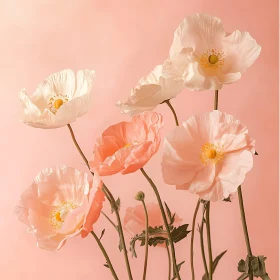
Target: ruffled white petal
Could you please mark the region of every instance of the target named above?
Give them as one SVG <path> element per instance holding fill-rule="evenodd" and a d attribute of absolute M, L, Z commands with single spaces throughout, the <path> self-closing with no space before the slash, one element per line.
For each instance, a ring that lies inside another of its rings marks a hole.
<path fill-rule="evenodd" d="M 79 117 L 85 114 L 88 110 L 91 103 L 91 98 L 92 84 L 95 77 L 95 72 L 92 70 L 82 70 L 77 72 L 77 82 L 72 70 L 64 70 L 48 77 L 43 83 L 39 85 L 36 91 L 32 96 L 28 97 L 25 90 L 23 90 L 18 94 L 23 108 L 21 120 L 28 125 L 38 128 L 58 128 L 73 122 Z M 50 97 L 58 98 L 62 96 L 67 99 L 55 114 L 50 110 Z"/>
<path fill-rule="evenodd" d="M 174 39 L 170 51 L 170 56 L 171 58 L 181 52 L 183 48 L 187 48 L 188 47 L 192 48 L 194 52 L 203 53 L 206 49 L 216 48 L 220 46 L 221 38 L 226 35 L 222 23 L 220 19 L 215 17 L 204 14 L 197 14 L 199 13 L 186 17 L 177 29 L 174 34 Z"/>

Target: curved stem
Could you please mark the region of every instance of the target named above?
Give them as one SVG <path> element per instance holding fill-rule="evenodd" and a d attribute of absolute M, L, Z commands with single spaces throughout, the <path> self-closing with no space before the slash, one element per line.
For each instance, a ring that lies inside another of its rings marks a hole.
<path fill-rule="evenodd" d="M 133 280 L 129 261 L 126 247 L 122 225 L 119 213 L 119 210 L 116 202 L 115 199 L 110 191 L 104 183 L 103 181 L 103 188 L 105 192 L 105 194 L 109 196 L 110 201 L 116 215 L 118 226 L 119 235 L 120 235 L 121 244 L 123 248 L 124 256 L 127 270 L 128 274 L 130 280 Z"/>
<path fill-rule="evenodd" d="M 241 184 L 238 188 L 238 195 L 240 210 L 242 223 L 245 240 L 246 243 L 247 253 L 250 258 L 252 256 L 252 252 L 250 242 L 249 236 L 246 219 L 244 206 L 242 193 L 241 186 Z M 251 269 L 249 269 L 249 278 L 250 280 L 253 279 L 253 275 Z"/>
<path fill-rule="evenodd" d="M 94 232 L 95 231 L 91 231 L 91 233 L 95 239 L 103 254 L 106 260 L 106 262 L 114 278 L 114 279 L 118 280 L 118 278 L 114 269 L 111 262 L 109 257 L 99 238 L 98 238 Z"/>
<path fill-rule="evenodd" d="M 191 270 L 192 274 L 192 279 L 194 280 L 195 278 L 194 261 L 194 241 L 195 225 L 196 219 L 200 204 L 200 199 L 198 199 L 198 200 L 193 217 L 192 224 L 191 240 L 190 253 Z"/>
<path fill-rule="evenodd" d="M 164 101 L 168 106 L 171 110 L 173 114 L 176 124 L 176 126 L 179 126 L 179 123 L 177 115 L 174 109 L 169 100 L 165 100 L 167 101 Z"/>
<path fill-rule="evenodd" d="M 148 251 L 149 243 L 148 245 L 149 239 L 148 229 L 149 225 L 148 214 L 146 206 L 144 200 L 142 200 L 142 203 L 144 208 L 146 221 L 146 225 L 145 240 L 145 258 L 144 263 L 143 280 L 147 279 L 146 278 L 147 267 L 148 261 Z"/>
<path fill-rule="evenodd" d="M 77 149 L 82 157 L 88 168 L 89 170 L 90 168 L 88 161 L 85 156 L 77 142 L 77 141 L 75 137 L 74 133 L 70 124 L 67 124 L 67 128 L 68 127 L 73 141 Z"/>
<path fill-rule="evenodd" d="M 103 182 L 103 189 L 107 198 L 111 204 L 114 208 L 117 219 L 118 225 L 118 229 L 121 241 L 123 248 L 125 261 L 128 274 L 130 280 L 133 280 L 129 262 L 124 237 L 121 221 L 119 214 L 118 208 L 115 200 L 113 196 L 109 190 Z M 88 168 L 90 171 L 90 167 L 87 159 L 81 149 L 76 139 L 73 131 L 70 125 L 71 124 L 67 124 L 68 127 L 72 137 L 72 139 L 77 149 L 82 157 Z M 94 173 L 92 172 L 91 173 L 94 177 Z"/>
<path fill-rule="evenodd" d="M 113 227 L 117 230 L 117 226 L 106 214 L 106 212 L 105 214 L 102 210 L 101 212 L 106 219 L 111 223 Z"/>
<path fill-rule="evenodd" d="M 205 271 L 205 273 L 207 277 L 208 280 L 209 275 L 206 259 L 204 245 L 204 238 L 203 240 L 204 232 L 204 227 L 205 219 L 204 221 L 205 209 L 206 211 L 205 206 L 203 203 L 203 209 L 201 225 L 199 231 L 200 229 L 200 241 L 202 257 Z"/>
<path fill-rule="evenodd" d="M 166 246 L 168 257 L 168 280 L 171 280 L 171 258 L 170 254 L 168 241 L 166 239 Z"/>
<path fill-rule="evenodd" d="M 213 278 L 213 265 L 212 252 L 211 239 L 210 222 L 210 201 L 208 201 L 206 207 L 206 222 L 207 236 L 208 246 L 209 262 L 208 267 L 209 265 L 209 276 L 208 280 L 212 280 Z"/>
<path fill-rule="evenodd" d="M 170 243 L 172 258 L 175 275 L 178 279 L 178 280 L 182 280 L 181 279 L 177 265 L 175 251 L 174 244 L 172 239 L 170 230 L 166 215 L 163 206 L 159 193 L 155 184 L 154 183 L 144 170 L 142 167 L 140 170 L 150 184 L 153 189 L 155 194 L 157 198 L 158 203 L 160 208 L 164 223 L 168 236 L 169 241 Z"/>
<path fill-rule="evenodd" d="M 214 105 L 214 110 L 218 110 L 218 90 L 215 90 L 215 94 Z"/>

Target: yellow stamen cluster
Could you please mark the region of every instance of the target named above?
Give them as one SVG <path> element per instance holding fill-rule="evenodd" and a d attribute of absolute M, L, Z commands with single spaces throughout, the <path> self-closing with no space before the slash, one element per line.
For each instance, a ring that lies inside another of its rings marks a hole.
<path fill-rule="evenodd" d="M 56 229 L 62 228 L 61 227 L 67 215 L 71 210 L 76 208 L 77 206 L 71 200 L 70 202 L 66 201 L 64 202 L 62 202 L 61 205 L 57 206 L 56 209 L 51 212 L 50 222 L 52 226 Z"/>
<path fill-rule="evenodd" d="M 223 158 L 224 153 L 223 152 L 223 148 L 218 145 L 215 145 L 211 143 L 207 143 L 201 147 L 201 161 L 206 164 L 210 162 L 216 164 L 222 160 Z"/>
<path fill-rule="evenodd" d="M 61 96 L 54 96 L 50 98 L 48 106 L 49 106 L 50 111 L 54 114 L 56 114 L 60 107 L 69 100 L 68 96 L 64 96 L 60 95 Z"/>
<path fill-rule="evenodd" d="M 201 66 L 207 69 L 216 69 L 223 66 L 225 62 L 225 57 L 224 52 L 219 52 L 215 50 L 217 49 L 210 49 L 212 50 L 207 50 L 206 53 L 202 54 L 199 62 Z"/>

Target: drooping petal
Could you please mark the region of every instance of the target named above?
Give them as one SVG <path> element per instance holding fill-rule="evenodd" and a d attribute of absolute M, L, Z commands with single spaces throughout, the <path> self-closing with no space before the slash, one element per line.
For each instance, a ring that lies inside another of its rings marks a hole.
<path fill-rule="evenodd" d="M 244 73 L 255 61 L 259 56 L 261 51 L 261 47 L 257 44 L 256 40 L 253 39 L 248 32 L 240 32 L 238 29 L 228 36 L 224 37 L 223 42 L 223 47 L 226 57 L 225 64 L 223 68 L 223 73 L 238 73 L 236 72 Z"/>

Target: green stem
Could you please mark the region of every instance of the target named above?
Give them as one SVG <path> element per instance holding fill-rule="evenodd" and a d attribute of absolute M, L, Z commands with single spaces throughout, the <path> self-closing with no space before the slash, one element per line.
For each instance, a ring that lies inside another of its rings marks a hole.
<path fill-rule="evenodd" d="M 191 270 L 192 274 L 192 279 L 194 280 L 195 278 L 194 261 L 194 242 L 195 226 L 196 219 L 200 204 L 200 199 L 198 199 L 198 200 L 193 217 L 192 224 L 191 240 L 190 253 Z"/>
<path fill-rule="evenodd" d="M 205 273 L 207 277 L 208 280 L 209 275 L 206 259 L 204 245 L 204 240 L 203 235 L 204 237 L 204 222 L 205 224 L 204 218 L 205 212 L 206 208 L 205 210 L 205 206 L 206 205 L 202 204 L 203 208 L 202 218 L 201 225 L 199 231 L 200 229 L 200 241 L 202 257 L 205 271 Z"/>
<path fill-rule="evenodd" d="M 168 280 L 171 280 L 171 258 L 170 254 L 168 241 L 166 239 L 166 243 L 165 241 L 168 257 Z"/>
<path fill-rule="evenodd" d="M 115 200 L 113 196 L 109 190 L 103 182 L 103 189 L 105 193 L 107 198 L 113 207 L 114 207 L 116 216 L 117 218 L 118 225 L 118 229 L 121 241 L 123 248 L 124 256 L 127 270 L 128 274 L 130 280 L 133 280 L 130 266 L 127 253 L 126 245 L 125 243 L 123 231 L 121 221 L 119 214 L 118 208 Z M 66 125 L 68 126 L 73 141 L 77 149 L 82 157 L 88 168 L 90 171 L 90 167 L 87 159 L 81 149 L 76 139 L 73 131 L 70 125 L 71 124 Z M 92 172 L 91 173 L 94 177 L 94 173 Z"/>
<path fill-rule="evenodd" d="M 149 240 L 149 236 L 148 231 L 149 225 L 148 214 L 146 206 L 144 200 L 142 200 L 142 203 L 144 208 L 146 221 L 146 225 L 145 240 L 145 258 L 144 263 L 143 280 L 147 279 L 146 278 L 147 269 L 148 259 L 148 251 L 149 243 L 148 245 Z"/>
<path fill-rule="evenodd" d="M 95 231 L 91 231 L 91 233 L 95 239 L 103 254 L 106 260 L 106 262 L 114 278 L 114 279 L 118 280 L 118 278 L 114 269 L 111 262 L 109 257 L 107 253 L 100 240 L 94 232 Z"/>
<path fill-rule="evenodd" d="M 247 253 L 250 258 L 252 256 L 252 252 L 250 242 L 249 236 L 246 219 L 244 205 L 242 192 L 241 185 L 238 188 L 238 195 L 240 210 L 242 223 L 245 240 L 246 243 Z M 253 279 L 253 274 L 250 268 L 249 271 L 249 278 L 250 280 Z"/>
<path fill-rule="evenodd" d="M 147 174 L 143 168 L 140 169 L 140 170 L 150 184 L 153 189 L 157 199 L 161 212 L 165 226 L 170 244 L 171 249 L 172 259 L 175 275 L 178 279 L 178 280 L 182 280 L 181 279 L 177 265 L 175 251 L 174 244 L 172 239 L 170 230 L 169 226 L 165 212 L 159 193 L 156 186 L 152 180 Z"/>
<path fill-rule="evenodd" d="M 106 212 L 105 214 L 102 210 L 101 212 L 106 219 L 111 223 L 113 227 L 117 230 L 117 226 L 106 214 Z"/>
<path fill-rule="evenodd" d="M 116 202 L 115 199 L 110 191 L 104 183 L 103 181 L 103 188 L 105 192 L 106 196 L 108 196 L 109 199 L 116 215 L 118 227 L 121 243 L 123 250 L 125 261 L 126 266 L 128 274 L 130 280 L 133 280 L 129 261 L 124 236 L 122 225 L 119 213 L 119 210 Z"/>
<path fill-rule="evenodd" d="M 218 110 L 218 90 L 215 90 L 215 94 L 214 105 L 214 110 Z"/>
<path fill-rule="evenodd" d="M 170 100 L 165 100 L 167 101 L 164 101 L 168 106 L 171 110 L 173 114 L 176 124 L 176 126 L 179 126 L 179 123 L 177 115 L 173 107 L 170 102 Z"/>
<path fill-rule="evenodd" d="M 212 280 L 213 278 L 213 265 L 212 250 L 211 239 L 210 222 L 210 201 L 208 201 L 206 207 L 206 222 L 207 236 L 208 246 L 209 262 L 208 267 L 209 265 L 209 279 L 207 280 Z"/>
<path fill-rule="evenodd" d="M 78 144 L 78 143 L 75 137 L 74 133 L 70 124 L 67 124 L 67 128 L 68 127 L 73 141 L 77 149 L 82 157 L 88 168 L 89 170 L 90 168 L 88 161 L 85 156 L 80 147 Z"/>

